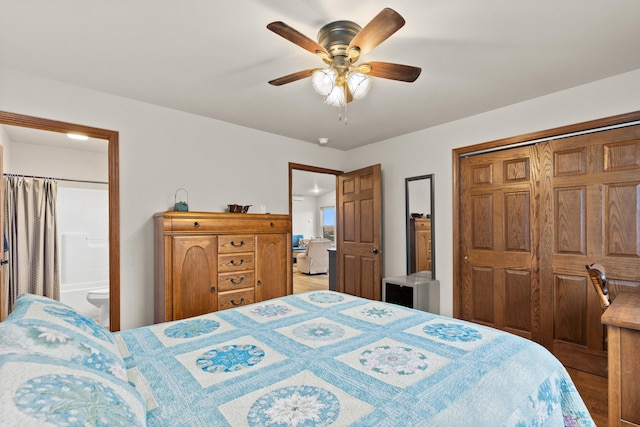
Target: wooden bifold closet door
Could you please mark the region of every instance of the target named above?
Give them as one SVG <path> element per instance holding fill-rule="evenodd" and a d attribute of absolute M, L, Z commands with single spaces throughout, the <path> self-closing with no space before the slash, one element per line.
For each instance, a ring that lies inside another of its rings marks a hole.
<path fill-rule="evenodd" d="M 567 366 L 606 376 L 606 331 L 600 321 L 602 310 L 596 294 L 589 280 L 585 264 L 600 263 L 606 268 L 611 300 L 620 292 L 640 292 L 640 124 L 547 141 L 533 145 L 476 155 L 460 159 L 458 168 L 459 240 L 455 311 L 461 318 L 505 330 L 539 342 L 549 349 Z"/>

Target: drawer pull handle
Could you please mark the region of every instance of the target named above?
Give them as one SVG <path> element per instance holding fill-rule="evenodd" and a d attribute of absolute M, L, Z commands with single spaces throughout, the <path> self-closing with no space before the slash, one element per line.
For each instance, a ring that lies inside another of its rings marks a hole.
<path fill-rule="evenodd" d="M 232 278 L 230 279 L 231 283 L 236 285 L 241 284 L 244 280 L 246 278 L 242 277 L 241 277 L 239 281 L 236 281 L 235 278 Z"/>
<path fill-rule="evenodd" d="M 236 303 L 233 299 L 230 301 L 232 305 L 236 306 L 244 304 L 245 301 L 244 298 L 241 298 L 239 303 Z"/>
<path fill-rule="evenodd" d="M 262 284 L 261 280 L 258 280 L 257 283 L 258 286 L 261 286 Z"/>
<path fill-rule="evenodd" d="M 275 225 L 272 221 L 270 224 L 271 229 L 272 228 L 276 227 L 275 226 Z"/>
<path fill-rule="evenodd" d="M 196 221 L 195 223 L 194 221 L 194 226 L 195 228 L 199 228 L 200 227 L 200 223 Z"/>
<path fill-rule="evenodd" d="M 235 265 L 233 266 L 238 266 L 243 264 L 244 263 L 244 259 L 240 259 L 240 261 L 239 262 L 235 262 L 237 261 L 232 259 L 230 262 L 230 264 Z"/>
<path fill-rule="evenodd" d="M 244 246 L 245 242 L 244 241 L 240 241 L 239 245 L 238 243 L 237 245 L 235 241 L 231 241 L 231 245 L 235 247 L 240 247 Z"/>

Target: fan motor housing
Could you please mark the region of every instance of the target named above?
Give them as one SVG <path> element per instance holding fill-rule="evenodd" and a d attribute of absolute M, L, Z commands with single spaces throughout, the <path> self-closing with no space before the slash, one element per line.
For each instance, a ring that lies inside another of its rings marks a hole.
<path fill-rule="evenodd" d="M 351 21 L 343 21 L 345 20 L 332 22 L 322 27 L 318 33 L 318 43 L 325 48 L 332 57 L 339 56 L 348 56 L 348 49 L 351 41 L 362 29 L 359 25 Z"/>

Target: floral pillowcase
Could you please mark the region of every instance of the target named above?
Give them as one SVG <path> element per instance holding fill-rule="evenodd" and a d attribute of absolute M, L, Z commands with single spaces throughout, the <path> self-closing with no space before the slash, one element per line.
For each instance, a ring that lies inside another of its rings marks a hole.
<path fill-rule="evenodd" d="M 34 422 L 48 422 L 57 425 L 123 425 L 146 425 L 146 408 L 140 395 L 128 381 L 125 366 L 113 334 L 94 321 L 81 315 L 69 306 L 48 298 L 27 294 L 20 296 L 8 318 L 0 324 L 0 375 L 3 385 L 0 389 L 0 399 L 4 421 L 11 425 L 27 425 Z"/>
<path fill-rule="evenodd" d="M 134 427 L 146 425 L 146 408 L 144 400 L 133 386 L 110 375 L 64 360 L 33 354 L 0 354 L 0 376 L 2 383 L 0 390 L 0 410 L 3 426 L 31 426 L 36 425 Z"/>
<path fill-rule="evenodd" d="M 127 381 L 125 365 L 117 347 L 113 334 L 94 321 L 78 313 L 69 306 L 49 298 L 26 294 L 19 297 L 12 312 L 5 322 L 0 323 L 0 354 L 36 354 L 65 360 L 83 365 L 91 369 L 108 373 L 123 381 Z"/>

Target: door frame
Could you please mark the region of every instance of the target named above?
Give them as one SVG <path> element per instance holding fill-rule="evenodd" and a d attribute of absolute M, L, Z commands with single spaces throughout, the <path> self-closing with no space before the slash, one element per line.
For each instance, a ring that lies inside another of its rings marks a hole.
<path fill-rule="evenodd" d="M 335 175 L 336 179 L 336 191 L 337 191 L 338 181 L 338 176 L 343 174 L 343 171 L 319 167 L 297 163 L 289 162 L 288 167 L 289 201 L 289 215 L 292 219 L 293 211 L 292 213 L 293 201 L 293 171 L 297 170 L 309 172 L 321 173 L 331 175 Z M 290 277 L 290 281 L 293 289 L 293 269 L 291 268 L 289 272 Z M 293 221 L 291 221 L 291 227 L 289 231 L 292 236 L 293 234 Z M 336 226 L 335 224 L 336 233 L 339 228 L 337 223 L 338 219 L 336 214 Z M 337 245 L 335 250 L 338 250 Z M 336 236 L 336 243 L 337 241 L 337 234 Z M 335 197 L 337 198 L 337 192 Z"/>
<path fill-rule="evenodd" d="M 460 202 L 459 198 L 460 188 L 460 164 L 463 157 L 484 152 L 502 150 L 521 146 L 534 144 L 559 137 L 564 137 L 586 132 L 593 129 L 619 125 L 640 120 L 640 111 L 632 112 L 550 129 L 487 142 L 452 150 L 453 182 L 453 285 L 453 316 L 459 319 L 462 315 L 461 272 L 462 261 L 461 257 L 460 244 L 461 235 L 460 230 Z"/>
<path fill-rule="evenodd" d="M 108 140 L 108 168 L 109 220 L 109 279 L 110 301 L 110 331 L 120 331 L 120 212 L 119 179 L 119 133 L 115 131 L 30 116 L 2 111 L 0 111 L 0 125 L 9 125 L 62 133 L 81 133 L 93 138 Z M 0 285 L 0 301 L 4 300 L 4 287 Z"/>

